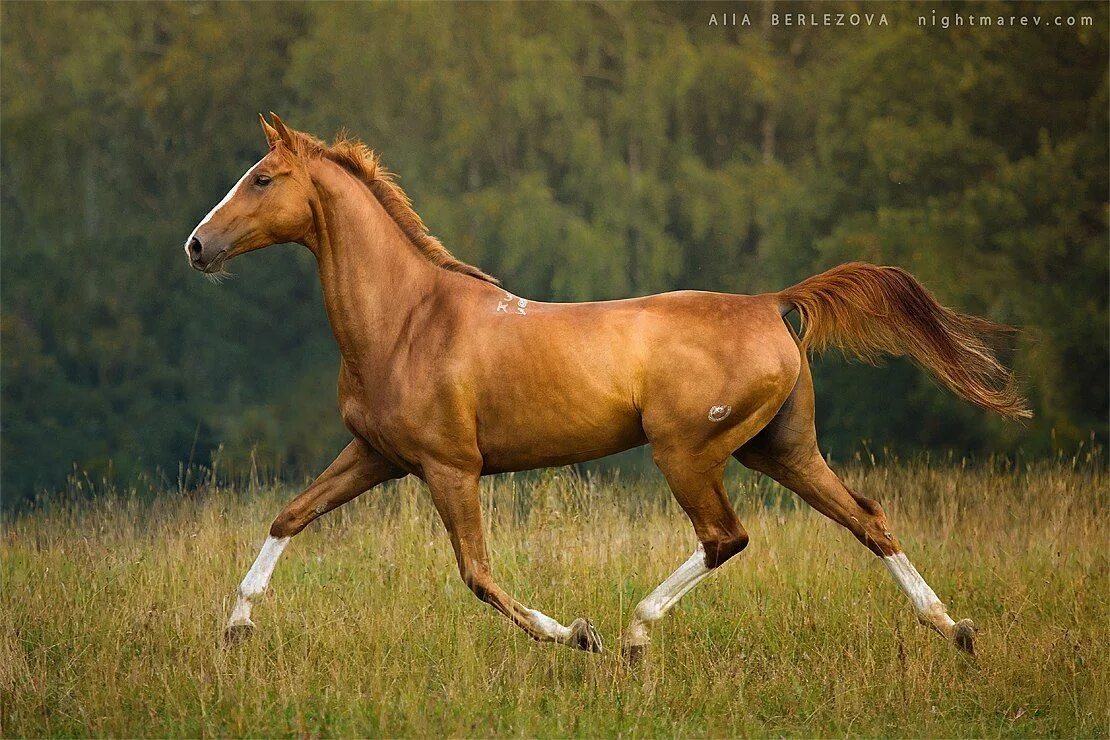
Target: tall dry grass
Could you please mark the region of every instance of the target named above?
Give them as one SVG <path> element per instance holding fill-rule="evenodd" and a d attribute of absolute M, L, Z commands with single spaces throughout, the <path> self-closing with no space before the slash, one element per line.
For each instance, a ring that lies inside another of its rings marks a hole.
<path fill-rule="evenodd" d="M 376 491 L 323 518 L 295 540 L 279 565 L 269 594 L 254 611 L 259 628 L 252 641 L 231 650 L 219 639 L 235 586 L 252 561 L 273 515 L 295 491 L 283 486 L 203 487 L 147 502 L 119 493 L 88 503 L 56 503 L 5 523 L 2 545 L 3 593 L 0 682 L 4 736 L 422 735 L 759 735 L 1106 736 L 1110 731 L 1107 652 L 1110 645 L 1107 488 L 1104 467 L 1060 462 L 1016 470 L 999 464 L 970 469 L 953 463 L 856 466 L 845 473 L 850 486 L 882 501 L 905 548 L 957 619 L 970 616 L 980 625 L 979 658 L 973 663 L 914 621 L 911 608 L 877 560 L 843 531 L 760 478 L 736 473 L 729 486 L 752 540 L 750 548 L 693 592 L 657 627 L 647 662 L 635 672 L 625 671 L 614 650 L 601 657 L 532 642 L 465 590 L 433 509 L 419 486 L 405 481 Z M 689 526 L 660 483 L 583 478 L 561 471 L 534 477 L 504 477 L 485 484 L 484 493 L 495 576 L 517 598 L 562 620 L 588 615 L 613 648 L 634 604 L 688 555 L 695 543 Z"/>

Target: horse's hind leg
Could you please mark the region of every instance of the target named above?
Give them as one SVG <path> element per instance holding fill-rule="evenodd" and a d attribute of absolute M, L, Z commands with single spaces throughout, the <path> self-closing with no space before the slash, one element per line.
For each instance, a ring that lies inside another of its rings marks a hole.
<path fill-rule="evenodd" d="M 693 555 L 639 604 L 623 639 L 624 654 L 632 664 L 642 657 L 649 642 L 648 627 L 666 614 L 683 595 L 748 545 L 748 535 L 734 511 L 723 484 L 724 469 L 731 453 L 754 436 L 771 421 L 795 385 L 800 364 L 798 352 L 787 331 L 774 310 L 762 325 L 756 315 L 750 330 L 760 332 L 758 341 L 719 344 L 720 354 L 691 352 L 683 356 L 681 365 L 669 364 L 646 385 L 642 415 L 644 432 L 652 446 L 654 461 L 665 477 L 674 496 L 691 521 L 699 543 Z"/>
<path fill-rule="evenodd" d="M 974 624 L 966 619 L 956 623 L 950 618 L 944 605 L 910 562 L 892 533 L 884 511 L 879 503 L 852 492 L 828 466 L 818 449 L 813 422 L 813 392 L 808 367 L 804 367 L 794 392 L 772 422 L 758 435 L 734 453 L 734 457 L 746 466 L 769 476 L 796 493 L 816 510 L 845 527 L 866 547 L 881 559 L 912 603 L 919 620 L 953 642 L 963 651 L 973 654 Z"/>
<path fill-rule="evenodd" d="M 403 477 L 404 473 L 375 452 L 359 439 L 355 439 L 346 447 L 326 470 L 303 492 L 287 504 L 273 521 L 267 538 L 257 558 L 238 588 L 236 604 L 225 631 L 225 638 L 230 642 L 240 641 L 252 633 L 254 625 L 250 617 L 254 600 L 265 592 L 279 557 L 293 536 L 322 514 L 347 502 L 384 481 Z"/>
<path fill-rule="evenodd" d="M 704 472 L 694 456 L 676 453 L 655 451 L 655 461 L 663 472 L 674 495 L 692 522 L 699 544 L 689 559 L 637 605 L 631 623 L 623 638 L 623 650 L 629 663 L 636 663 L 642 658 L 649 642 L 648 627 L 660 619 L 689 591 L 718 567 L 747 546 L 748 536 L 729 501 L 723 483 L 724 461 Z"/>

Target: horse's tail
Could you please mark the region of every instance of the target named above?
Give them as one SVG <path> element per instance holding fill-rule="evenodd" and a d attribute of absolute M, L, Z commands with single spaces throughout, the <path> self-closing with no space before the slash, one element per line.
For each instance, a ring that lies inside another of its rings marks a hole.
<path fill-rule="evenodd" d="M 1032 417 L 1026 401 L 1017 391 L 1012 373 L 998 361 L 986 340 L 990 335 L 1013 330 L 988 320 L 958 313 L 943 306 L 906 270 L 855 262 L 835 267 L 776 294 L 783 316 L 796 308 L 801 318 L 805 346 L 820 350 L 830 344 L 873 364 L 880 354 L 907 355 L 934 374 L 948 388 L 971 403 L 1013 419 Z"/>

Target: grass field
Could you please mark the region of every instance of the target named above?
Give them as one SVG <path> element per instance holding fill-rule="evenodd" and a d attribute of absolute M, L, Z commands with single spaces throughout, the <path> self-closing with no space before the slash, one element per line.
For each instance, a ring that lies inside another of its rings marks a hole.
<path fill-rule="evenodd" d="M 749 548 L 689 595 L 656 630 L 647 661 L 633 672 L 625 670 L 614 648 L 635 603 L 689 555 L 695 543 L 689 525 L 660 483 L 581 478 L 568 471 L 496 479 L 483 485 L 495 576 L 517 598 L 566 622 L 580 615 L 594 620 L 611 650 L 602 657 L 533 642 L 467 591 L 457 575 L 449 543 L 422 488 L 409 482 L 386 486 L 321 519 L 292 542 L 254 616 L 259 628 L 251 642 L 223 649 L 220 637 L 236 585 L 251 562 L 274 514 L 295 490 L 247 483 L 166 494 L 152 504 L 118 493 L 90 503 L 55 504 L 3 524 L 0 665 L 4 736 L 439 735 L 723 736 L 754 735 L 1107 736 L 1110 732 L 1110 518 L 1105 467 L 1057 461 L 1019 470 L 998 466 L 974 469 L 950 463 L 849 467 L 848 485 L 882 501 L 905 548 L 956 618 L 973 617 L 980 628 L 977 660 L 971 662 L 915 621 L 910 607 L 878 560 L 843 531 L 764 480 L 736 471 L 729 488 L 752 539 Z"/>

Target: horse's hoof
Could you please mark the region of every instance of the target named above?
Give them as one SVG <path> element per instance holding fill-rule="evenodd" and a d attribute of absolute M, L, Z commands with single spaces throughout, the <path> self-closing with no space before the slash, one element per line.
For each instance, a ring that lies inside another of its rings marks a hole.
<path fill-rule="evenodd" d="M 632 668 L 640 664 L 646 655 L 648 646 L 648 642 L 640 642 L 636 643 L 625 643 L 622 650 L 622 656 L 627 666 Z"/>
<path fill-rule="evenodd" d="M 975 634 L 977 630 L 971 619 L 963 619 L 955 624 L 953 634 L 953 640 L 956 646 L 959 650 L 968 654 L 974 656 L 975 652 L 974 647 Z"/>
<path fill-rule="evenodd" d="M 247 622 L 228 625 L 224 634 L 224 641 L 225 645 L 235 645 L 243 642 L 250 638 L 255 629 L 254 623 L 248 620 Z"/>
<path fill-rule="evenodd" d="M 603 653 L 603 647 L 600 635 L 589 620 L 582 618 L 577 618 L 570 626 L 571 634 L 567 644 L 580 650 L 596 653 Z"/>

